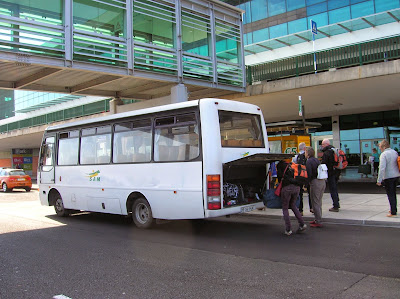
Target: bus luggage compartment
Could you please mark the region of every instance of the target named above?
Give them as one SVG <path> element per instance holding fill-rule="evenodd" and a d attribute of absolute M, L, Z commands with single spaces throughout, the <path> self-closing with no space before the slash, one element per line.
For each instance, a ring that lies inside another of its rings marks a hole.
<path fill-rule="evenodd" d="M 241 205 L 249 204 L 262 201 L 262 195 L 263 191 L 266 187 L 267 173 L 268 175 L 267 164 L 273 162 L 290 158 L 294 155 L 288 154 L 265 153 L 261 154 L 250 155 L 246 157 L 225 163 L 223 166 L 223 204 L 224 208 Z"/>

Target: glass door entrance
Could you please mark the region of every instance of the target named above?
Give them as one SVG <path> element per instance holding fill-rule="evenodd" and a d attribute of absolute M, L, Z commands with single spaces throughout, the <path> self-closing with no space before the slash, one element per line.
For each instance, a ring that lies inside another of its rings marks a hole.
<path fill-rule="evenodd" d="M 369 163 L 370 162 L 370 158 L 369 158 L 372 154 L 372 149 L 375 148 L 380 155 L 380 151 L 378 145 L 381 140 L 379 139 L 372 139 L 370 140 L 361 140 L 360 144 L 361 154 L 361 159 L 360 163 L 363 164 Z"/>

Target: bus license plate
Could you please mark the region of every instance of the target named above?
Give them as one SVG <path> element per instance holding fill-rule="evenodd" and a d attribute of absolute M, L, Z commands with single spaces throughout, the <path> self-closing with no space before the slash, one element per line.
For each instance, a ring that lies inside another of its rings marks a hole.
<path fill-rule="evenodd" d="M 255 205 L 251 205 L 253 206 L 247 206 L 241 207 L 241 211 L 239 212 L 244 213 L 249 212 L 255 209 Z"/>

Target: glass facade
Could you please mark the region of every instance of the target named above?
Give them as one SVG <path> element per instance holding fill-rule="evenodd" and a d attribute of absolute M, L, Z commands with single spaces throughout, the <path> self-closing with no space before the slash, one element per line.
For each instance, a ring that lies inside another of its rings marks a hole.
<path fill-rule="evenodd" d="M 394 9 L 400 8 L 400 0 L 250 0 L 221 0 L 244 10 L 245 10 L 243 21 L 245 28 L 244 40 L 246 45 L 305 31 L 310 29 L 310 20 L 316 21 L 319 28 L 323 26 L 371 15 Z"/>
<path fill-rule="evenodd" d="M 12 117 L 15 115 L 14 110 L 14 91 L 12 90 L 4 90 L 0 89 L 0 120 L 3 119 L 7 118 Z"/>
<path fill-rule="evenodd" d="M 0 4 L 0 50 L 42 55 L 92 63 L 160 73 L 179 77 L 181 82 L 184 78 L 203 80 L 235 86 L 244 87 L 244 62 L 242 50 L 242 36 L 241 11 L 214 3 L 210 5 L 209 1 L 177 0 L 46 0 L 2 0 Z M 71 10 L 68 4 L 72 4 Z"/>
<path fill-rule="evenodd" d="M 372 149 L 375 147 L 380 154 L 378 143 L 383 139 L 387 139 L 390 143 L 392 148 L 398 151 L 400 150 L 400 113 L 398 110 L 386 111 L 369 113 L 346 115 L 339 116 L 340 138 L 341 147 L 346 153 L 350 166 L 357 166 L 366 162 L 372 153 Z M 321 118 L 317 119 L 307 119 L 309 121 L 322 123 L 322 127 L 311 133 L 312 137 L 323 136 L 328 136 L 332 135 L 331 118 Z"/>

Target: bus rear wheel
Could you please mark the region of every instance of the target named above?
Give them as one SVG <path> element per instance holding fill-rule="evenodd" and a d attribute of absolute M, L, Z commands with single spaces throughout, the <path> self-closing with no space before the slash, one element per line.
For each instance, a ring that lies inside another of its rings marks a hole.
<path fill-rule="evenodd" d="M 138 228 L 145 228 L 143 229 L 149 228 L 153 225 L 154 221 L 152 214 L 151 208 L 148 202 L 145 198 L 137 198 L 139 199 L 135 200 L 132 206 L 132 217 L 135 224 Z"/>
<path fill-rule="evenodd" d="M 61 217 L 65 217 L 69 215 L 69 210 L 65 209 L 64 206 L 63 201 L 60 195 L 58 194 L 54 203 L 54 208 L 57 215 Z"/>

